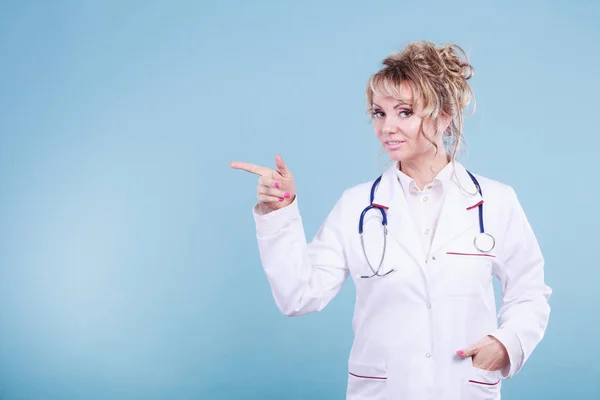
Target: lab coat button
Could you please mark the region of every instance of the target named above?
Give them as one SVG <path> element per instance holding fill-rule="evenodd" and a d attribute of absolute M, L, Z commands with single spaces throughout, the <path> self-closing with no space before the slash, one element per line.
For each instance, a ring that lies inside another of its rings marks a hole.
<path fill-rule="evenodd" d="M 426 196 L 425 195 L 422 199 L 423 202 L 427 202 L 428 201 L 428 197 Z"/>
<path fill-rule="evenodd" d="M 437 259 L 435 255 L 433 255 L 432 258 L 432 260 L 436 260 Z"/>
<path fill-rule="evenodd" d="M 429 358 L 431 357 L 431 354 L 430 353 L 426 353 L 426 357 Z"/>
<path fill-rule="evenodd" d="M 427 303 L 427 308 L 430 309 L 431 309 L 431 304 L 429 303 Z"/>

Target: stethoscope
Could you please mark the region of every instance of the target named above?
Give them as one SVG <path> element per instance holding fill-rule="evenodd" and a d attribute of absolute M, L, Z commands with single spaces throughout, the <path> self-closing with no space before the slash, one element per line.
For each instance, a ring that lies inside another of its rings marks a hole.
<path fill-rule="evenodd" d="M 374 182 L 371 188 L 370 195 L 370 205 L 365 208 L 362 212 L 359 219 L 359 234 L 361 242 L 361 246 L 366 260 L 373 274 L 369 275 L 359 276 L 362 278 L 371 278 L 375 276 L 383 277 L 395 271 L 395 269 L 391 269 L 387 272 L 383 274 L 379 273 L 385 258 L 387 238 L 388 231 L 387 226 L 387 215 L 384 207 L 373 203 L 376 189 L 381 180 L 382 176 L 379 176 Z M 367 256 L 364 244 L 363 233 L 363 224 L 366 213 L 372 209 L 378 209 L 382 215 L 383 235 L 383 252 L 377 270 L 373 268 Z M 495 248 L 495 238 L 490 234 L 485 232 L 483 218 L 483 200 L 478 204 L 479 214 L 479 221 L 480 233 L 476 235 L 473 242 L 476 249 L 482 253 L 486 253 Z M 468 170 L 467 172 L 482 197 L 482 191 L 478 181 Z"/>

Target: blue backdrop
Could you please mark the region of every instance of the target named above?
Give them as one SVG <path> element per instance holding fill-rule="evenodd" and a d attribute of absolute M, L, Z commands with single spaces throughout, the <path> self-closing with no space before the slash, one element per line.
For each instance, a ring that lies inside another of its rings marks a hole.
<path fill-rule="evenodd" d="M 600 4 L 592 1 L 419 2 L 389 1 L 202 1 L 57 1 L 1 1 L 0 5 L 0 399 L 343 399 L 347 377 L 346 362 L 352 341 L 351 322 L 355 292 L 350 280 L 324 312 L 294 319 L 278 314 L 259 261 L 251 210 L 255 202 L 256 176 L 230 169 L 229 162 L 236 159 L 271 166 L 277 153 L 282 154 L 297 179 L 306 233 L 310 240 L 344 188 L 374 178 L 386 166 L 365 111 L 364 85 L 384 57 L 412 40 L 458 43 L 470 53 L 476 74 L 472 81 L 477 98 L 477 112 L 465 122 L 468 150 L 461 159 L 471 170 L 514 186 L 546 256 L 547 283 L 554 289 L 548 334 L 520 374 L 504 384 L 504 399 L 600 399 L 598 264 L 595 254 L 600 220 L 597 204 L 598 123 Z"/>

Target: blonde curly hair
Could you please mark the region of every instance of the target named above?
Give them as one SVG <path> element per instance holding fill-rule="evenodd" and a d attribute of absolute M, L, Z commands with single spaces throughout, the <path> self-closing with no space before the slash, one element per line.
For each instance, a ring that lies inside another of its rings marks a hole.
<path fill-rule="evenodd" d="M 443 134 L 445 149 L 453 162 L 459 148 L 463 142 L 463 129 L 464 121 L 463 112 L 469 104 L 473 101 L 473 113 L 475 109 L 474 93 L 467 81 L 474 75 L 474 70 L 469 62 L 468 57 L 462 48 L 455 44 L 442 44 L 437 46 L 429 41 L 417 41 L 407 45 L 404 50 L 391 54 L 382 61 L 383 68 L 369 78 L 366 89 L 367 104 L 368 112 L 372 112 L 374 94 L 400 98 L 400 85 L 405 81 L 411 86 L 414 98 L 413 102 L 420 105 L 423 123 L 430 122 L 437 128 L 441 117 L 450 117 L 450 122 Z M 421 130 L 426 138 L 439 151 L 437 143 L 423 131 L 422 123 Z"/>

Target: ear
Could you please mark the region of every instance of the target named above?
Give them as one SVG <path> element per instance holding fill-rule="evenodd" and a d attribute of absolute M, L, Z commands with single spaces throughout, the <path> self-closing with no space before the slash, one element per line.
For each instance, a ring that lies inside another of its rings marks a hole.
<path fill-rule="evenodd" d="M 448 128 L 450 124 L 452 119 L 449 115 L 443 114 L 441 114 L 438 118 L 436 122 L 437 122 L 437 128 L 436 132 L 439 134 L 443 134 Z"/>

